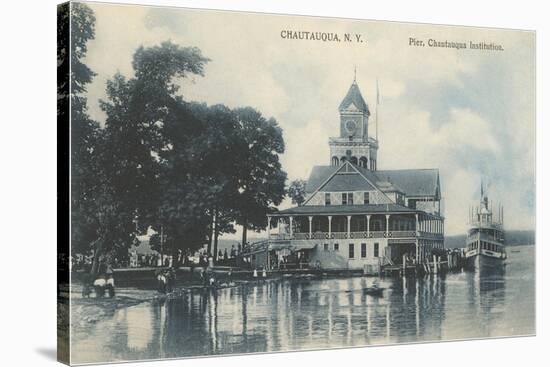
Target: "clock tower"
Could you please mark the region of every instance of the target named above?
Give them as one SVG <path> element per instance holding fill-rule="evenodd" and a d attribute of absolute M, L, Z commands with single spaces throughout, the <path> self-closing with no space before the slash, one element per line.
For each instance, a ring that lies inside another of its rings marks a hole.
<path fill-rule="evenodd" d="M 340 118 L 340 136 L 329 139 L 331 165 L 337 166 L 347 161 L 359 166 L 372 170 L 376 170 L 378 144 L 377 140 L 369 137 L 369 121 L 370 113 L 368 105 L 363 98 L 355 78 L 346 95 L 340 104 L 339 108 Z"/>

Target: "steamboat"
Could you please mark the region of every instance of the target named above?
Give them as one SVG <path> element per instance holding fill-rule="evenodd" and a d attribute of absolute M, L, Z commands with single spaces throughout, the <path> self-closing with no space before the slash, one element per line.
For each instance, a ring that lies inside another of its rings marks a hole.
<path fill-rule="evenodd" d="M 465 257 L 467 269 L 482 272 L 503 271 L 507 254 L 505 248 L 505 232 L 503 226 L 503 207 L 499 205 L 497 215 L 495 216 L 492 209 L 492 203 L 490 206 L 487 194 L 483 191 L 483 183 L 481 186 L 480 205 L 475 208 L 470 208 L 469 228 L 466 239 L 466 250 Z"/>

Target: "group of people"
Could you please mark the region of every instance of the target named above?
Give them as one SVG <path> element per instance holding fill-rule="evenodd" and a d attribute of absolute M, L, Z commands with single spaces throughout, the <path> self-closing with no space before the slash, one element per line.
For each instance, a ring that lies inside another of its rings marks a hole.
<path fill-rule="evenodd" d="M 158 254 L 145 254 L 147 255 L 142 255 L 138 256 L 138 267 L 155 267 L 159 265 L 160 259 L 160 255 Z M 168 257 L 164 257 L 164 266 L 168 266 L 170 261 Z"/>

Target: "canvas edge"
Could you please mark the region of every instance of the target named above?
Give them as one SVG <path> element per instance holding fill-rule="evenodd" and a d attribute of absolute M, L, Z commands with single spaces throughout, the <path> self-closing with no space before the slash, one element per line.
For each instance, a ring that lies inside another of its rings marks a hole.
<path fill-rule="evenodd" d="M 69 365 L 71 361 L 70 354 L 70 273 L 69 269 L 70 249 L 70 190 L 69 186 L 70 172 L 70 150 L 69 146 L 70 134 L 70 23 L 70 2 L 65 2 L 57 5 L 57 106 L 57 361 Z M 65 52 L 61 52 L 62 45 L 69 49 Z"/>

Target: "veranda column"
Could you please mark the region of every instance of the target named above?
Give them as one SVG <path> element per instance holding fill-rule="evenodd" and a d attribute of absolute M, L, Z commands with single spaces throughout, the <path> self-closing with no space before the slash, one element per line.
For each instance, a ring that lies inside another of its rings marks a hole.
<path fill-rule="evenodd" d="M 312 239 L 312 222 L 313 216 L 310 216 L 308 217 L 309 221 L 309 239 Z"/>
<path fill-rule="evenodd" d="M 267 219 L 267 229 L 268 239 L 270 239 L 271 235 L 271 218 L 268 214 Z"/>
<path fill-rule="evenodd" d="M 386 231 L 386 237 L 390 236 L 389 235 L 389 222 L 390 216 L 388 213 L 386 216 L 386 229 L 385 227 Z"/>
<path fill-rule="evenodd" d="M 327 219 L 328 217 L 328 236 L 330 240 L 331 237 L 331 224 L 332 216 L 328 216 Z"/>
<path fill-rule="evenodd" d="M 293 237 L 293 216 L 290 216 L 289 219 L 289 225 L 290 229 L 289 230 L 291 240 Z"/>
<path fill-rule="evenodd" d="M 419 230 L 418 226 L 419 224 L 418 213 L 415 213 L 415 255 L 416 263 L 417 265 L 420 261 L 419 254 L 420 256 L 419 243 L 418 237 L 419 235 Z"/>
<path fill-rule="evenodd" d="M 348 215 L 347 218 L 347 236 L 348 240 L 350 238 L 351 226 L 351 216 Z"/>
<path fill-rule="evenodd" d="M 370 233 L 370 215 L 366 215 L 366 229 L 367 237 L 369 237 Z"/>

